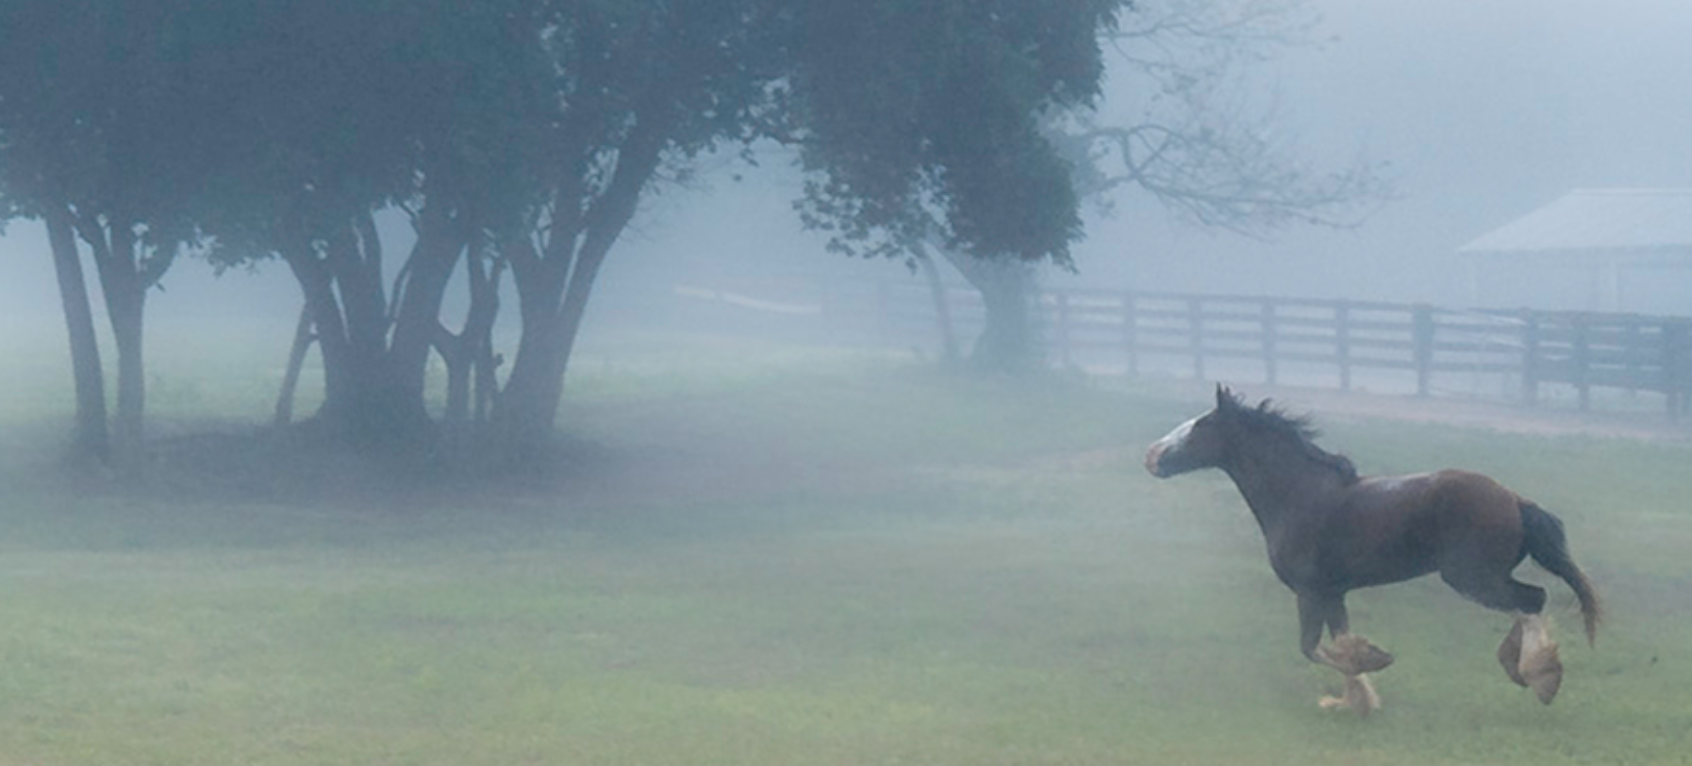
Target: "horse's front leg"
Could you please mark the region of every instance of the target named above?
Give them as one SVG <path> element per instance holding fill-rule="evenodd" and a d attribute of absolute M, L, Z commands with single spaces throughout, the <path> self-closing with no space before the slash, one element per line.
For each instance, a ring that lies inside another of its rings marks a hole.
<path fill-rule="evenodd" d="M 1346 675 L 1354 675 L 1382 670 L 1392 664 L 1393 656 L 1361 636 L 1349 633 L 1347 616 L 1342 595 L 1302 594 L 1298 595 L 1301 636 L 1301 651 L 1310 660 L 1330 667 Z M 1320 646 L 1320 638 L 1325 625 L 1333 638 L 1329 646 Z"/>
<path fill-rule="evenodd" d="M 1342 697 L 1324 696 L 1318 703 L 1323 708 L 1345 708 L 1355 710 L 1364 716 L 1381 707 L 1380 698 L 1365 674 L 1383 669 L 1392 663 L 1392 656 L 1361 637 L 1349 633 L 1343 595 L 1302 594 L 1298 595 L 1301 636 L 1301 651 L 1309 660 L 1338 670 L 1345 678 L 1345 691 Z M 1320 641 L 1324 626 L 1328 627 L 1333 639 L 1329 647 L 1321 646 Z"/>

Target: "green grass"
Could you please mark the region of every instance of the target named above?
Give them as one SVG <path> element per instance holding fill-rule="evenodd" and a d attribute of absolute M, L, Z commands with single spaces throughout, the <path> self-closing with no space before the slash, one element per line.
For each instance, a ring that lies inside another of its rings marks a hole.
<path fill-rule="evenodd" d="M 1348 420 L 1324 440 L 1373 472 L 1465 465 L 1494 474 L 1565 518 L 1576 556 L 1598 580 L 1611 611 L 1596 652 L 1579 643 L 1566 589 L 1552 585 L 1568 673 L 1558 702 L 1546 709 L 1506 680 L 1491 656 L 1508 623 L 1428 580 L 1353 595 L 1354 626 L 1399 657 L 1377 680 L 1387 708 L 1367 722 L 1314 707 L 1338 680 L 1297 655 L 1292 597 L 1271 576 L 1255 526 L 1225 478 L 1206 474 L 1157 483 L 1139 468 L 1141 446 L 1204 405 L 1150 389 L 960 378 L 889 358 L 851 353 L 649 342 L 578 365 L 562 423 L 591 447 L 589 468 L 561 466 L 557 483 L 398 501 L 368 495 L 284 502 L 151 493 L 135 499 L 36 480 L 42 460 L 18 440 L 50 431 L 64 413 L 0 408 L 7 431 L 0 480 L 0 764 L 1284 764 L 1683 763 L 1692 744 L 1692 645 L 1691 448 L 1671 444 L 1542 437 Z M 204 375 L 164 366 L 158 379 L 226 408 L 218 417 L 262 420 L 267 377 L 230 365 Z"/>

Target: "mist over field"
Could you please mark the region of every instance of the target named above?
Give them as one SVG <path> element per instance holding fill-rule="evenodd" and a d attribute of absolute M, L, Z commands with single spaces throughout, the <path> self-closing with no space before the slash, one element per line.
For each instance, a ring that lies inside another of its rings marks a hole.
<path fill-rule="evenodd" d="M 1692 105 L 1675 87 L 1692 69 L 1677 32 L 1692 23 L 1685 5 L 1671 0 L 1639 0 L 1602 13 L 1581 2 L 1442 2 L 1405 6 L 1329 2 L 1310 5 L 1321 17 L 1316 46 L 1293 49 L 1250 71 L 1248 85 L 1272 101 L 1274 138 L 1317 167 L 1333 167 L 1360 155 L 1388 163 L 1398 196 L 1353 230 L 1291 228 L 1260 241 L 1183 224 L 1143 193 L 1118 194 L 1116 216 L 1089 218 L 1087 238 L 1077 246 L 1078 282 L 1112 287 L 1417 301 L 1467 308 L 1478 296 L 1470 296 L 1456 248 L 1576 188 L 1671 189 L 1689 185 L 1676 157 L 1685 156 Z M 779 151 L 754 170 L 725 158 L 712 161 L 696 184 L 648 200 L 606 278 L 679 262 L 739 271 L 842 269 L 837 259 L 822 251 L 823 236 L 804 233 L 789 207 L 800 185 Z M 216 283 L 205 268 L 186 264 L 171 273 L 152 309 L 161 321 L 210 313 L 195 306 L 208 302 L 235 315 L 256 314 L 285 329 L 298 294 L 277 264 L 250 276 L 238 270 Z M 4 305 L 22 315 L 56 316 L 45 238 L 38 223 L 18 221 L 0 242 L 13 275 L 0 285 Z M 1140 111 L 1132 73 L 1112 71 L 1100 109 L 1106 114 L 1132 116 Z M 1672 314 L 1685 298 L 1653 295 L 1650 302 L 1621 309 Z M 872 264 L 844 268 L 852 273 L 887 273 Z M 396 253 L 409 235 L 395 219 Z M 1688 286 L 1685 274 L 1672 274 L 1670 285 Z"/>
<path fill-rule="evenodd" d="M 78 107 L 60 130 L 26 119 L 57 53 L 0 29 L 0 360 L 0 764 L 929 763 L 1680 763 L 1692 739 L 1683 714 L 1692 698 L 1692 509 L 1692 228 L 1692 98 L 1692 6 L 1672 0 L 1373 3 L 1284 0 L 943 4 L 886 3 L 879 17 L 809 0 L 766 18 L 759 3 L 533 5 L 538 32 L 519 45 L 525 3 L 252 7 L 294 21 L 324 70 L 357 60 L 338 29 L 373 35 L 367 77 L 318 79 L 311 60 L 261 68 L 243 49 L 282 43 L 261 24 L 171 23 L 174 0 L 148 0 L 174 66 L 232 61 L 190 88 L 114 96 L 109 114 L 193 92 L 235 99 L 245 138 L 182 124 L 203 161 L 145 190 L 209 189 L 148 211 L 160 220 L 121 226 L 97 178 L 123 162 L 79 148 L 117 129 Z M 1556 515 L 1606 610 L 1593 647 L 1566 583 L 1530 562 L 1516 576 L 1542 588 L 1566 676 L 1552 706 L 1510 681 L 1495 654 L 1514 617 L 1467 601 L 1436 577 L 1351 592 L 1350 625 L 1396 658 L 1373 676 L 1384 705 L 1366 717 L 1316 704 L 1345 691 L 1341 675 L 1300 655 L 1297 601 L 1269 564 L 1263 532 L 1228 476 L 1214 469 L 1161 481 L 1147 474 L 1147 446 L 1217 404 L 1217 384 L 1312 422 L 1318 443 L 1373 477 L 1460 467 L 1486 474 Z M 93 318 L 97 416 L 77 368 L 47 220 L 65 214 Z M 139 259 L 177 253 L 145 298 L 142 355 L 117 339 L 110 260 L 129 230 Z M 417 92 L 449 106 L 389 122 L 374 95 L 421 66 Z M 45 0 L 21 0 L 0 22 L 79 32 L 78 15 Z M 641 166 L 642 129 L 669 128 Z M 85 11 L 109 22 L 123 5 L 89 0 Z M 174 147 L 171 132 L 149 122 L 137 135 Z M 523 102 L 535 81 L 561 91 Z"/>

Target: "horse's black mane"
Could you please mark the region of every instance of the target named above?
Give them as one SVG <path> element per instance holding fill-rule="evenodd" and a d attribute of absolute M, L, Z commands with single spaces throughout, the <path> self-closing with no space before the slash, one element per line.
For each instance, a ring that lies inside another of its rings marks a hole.
<path fill-rule="evenodd" d="M 1235 406 L 1230 409 L 1249 427 L 1285 436 L 1300 446 L 1306 455 L 1319 464 L 1335 471 L 1347 485 L 1356 483 L 1359 479 L 1357 470 L 1351 460 L 1344 455 L 1328 452 L 1313 442 L 1321 433 L 1313 424 L 1309 415 L 1293 415 L 1273 404 L 1272 400 L 1264 399 L 1255 407 L 1245 404 L 1239 396 L 1229 391 L 1223 391 Z"/>

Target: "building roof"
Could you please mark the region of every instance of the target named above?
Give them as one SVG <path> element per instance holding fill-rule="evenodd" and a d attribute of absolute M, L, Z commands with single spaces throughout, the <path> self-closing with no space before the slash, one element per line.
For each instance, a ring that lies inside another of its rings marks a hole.
<path fill-rule="evenodd" d="M 1464 254 L 1518 254 L 1578 251 L 1656 251 L 1692 248 L 1692 189 L 1578 189 L 1458 248 Z"/>

